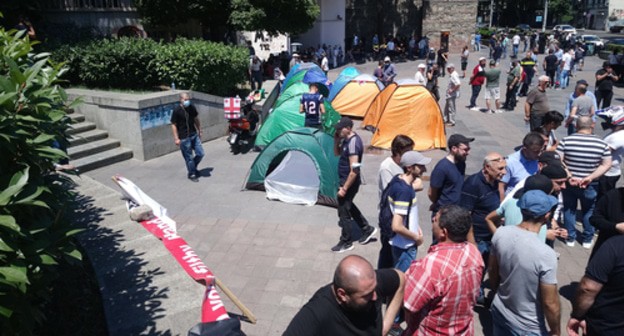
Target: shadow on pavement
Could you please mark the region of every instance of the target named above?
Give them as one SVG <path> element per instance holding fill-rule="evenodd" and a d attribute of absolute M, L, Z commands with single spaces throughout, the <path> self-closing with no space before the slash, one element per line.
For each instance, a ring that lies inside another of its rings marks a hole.
<path fill-rule="evenodd" d="M 112 215 L 109 211 L 94 204 L 94 198 L 82 195 L 77 195 L 74 213 L 75 226 L 86 230 L 77 237 L 79 242 L 87 253 L 95 271 L 100 289 L 108 324 L 108 331 L 112 334 L 131 334 L 172 335 L 169 330 L 164 331 L 155 330 L 156 320 L 163 318 L 165 313 L 161 306 L 161 299 L 166 298 L 168 289 L 159 290 L 152 283 L 155 276 L 163 273 L 159 268 L 149 269 L 147 262 L 143 260 L 141 254 L 137 254 L 134 250 L 122 250 L 120 243 L 126 240 L 121 230 L 116 230 L 100 225 L 107 215 Z"/>

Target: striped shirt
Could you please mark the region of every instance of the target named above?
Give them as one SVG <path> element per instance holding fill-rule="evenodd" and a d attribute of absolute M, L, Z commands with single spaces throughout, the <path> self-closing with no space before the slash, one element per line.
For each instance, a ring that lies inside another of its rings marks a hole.
<path fill-rule="evenodd" d="M 573 177 L 580 178 L 584 178 L 592 174 L 601 163 L 602 161 L 611 157 L 611 152 L 607 143 L 593 134 L 584 134 L 576 133 L 562 139 L 557 147 L 557 151 L 563 158 L 563 160 L 569 169 Z"/>
<path fill-rule="evenodd" d="M 432 246 L 425 257 L 412 263 L 406 274 L 404 305 L 406 309 L 406 315 L 407 329 L 403 335 L 474 335 L 473 308 L 476 302 L 484 269 L 483 259 L 475 246 L 467 242 L 461 243 L 448 242 Z"/>
<path fill-rule="evenodd" d="M 419 229 L 418 212 L 416 193 L 411 185 L 408 184 L 403 180 L 399 178 L 399 182 L 390 185 L 388 193 L 388 202 L 393 215 L 397 214 L 403 216 L 405 226 L 408 230 L 416 233 Z M 397 248 L 406 249 L 416 244 L 416 242 L 400 234 L 396 234 L 389 240 L 389 244 Z"/>

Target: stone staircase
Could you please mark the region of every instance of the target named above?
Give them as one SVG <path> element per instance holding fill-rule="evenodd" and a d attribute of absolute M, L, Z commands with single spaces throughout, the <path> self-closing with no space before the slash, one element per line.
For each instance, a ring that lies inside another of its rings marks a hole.
<path fill-rule="evenodd" d="M 131 150 L 126 148 L 122 147 L 119 141 L 108 137 L 107 131 L 97 129 L 95 123 L 86 121 L 84 115 L 73 112 L 68 115 L 74 121 L 67 132 L 70 137 L 69 142 L 68 154 L 70 157 L 70 163 L 76 167 L 81 172 L 85 172 L 118 162 L 132 158 L 133 154 Z"/>

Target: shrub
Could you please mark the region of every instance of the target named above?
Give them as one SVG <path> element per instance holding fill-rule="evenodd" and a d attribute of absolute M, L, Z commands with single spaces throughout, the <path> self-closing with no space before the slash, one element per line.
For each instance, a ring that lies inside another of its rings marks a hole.
<path fill-rule="evenodd" d="M 179 39 L 174 43 L 166 44 L 156 56 L 155 65 L 159 78 L 166 83 L 176 83 L 178 88 L 191 89 L 219 95 L 224 95 L 232 91 L 235 86 L 245 80 L 249 59 L 247 50 L 242 48 L 228 46 L 218 43 L 196 40 Z"/>
<path fill-rule="evenodd" d="M 606 49 L 611 52 L 616 51 L 619 53 L 617 54 L 623 54 L 624 52 L 624 45 L 620 44 L 616 44 L 608 43 L 606 45 Z"/>
<path fill-rule="evenodd" d="M 57 268 L 60 263 L 76 261 L 81 256 L 72 241 L 72 236 L 77 233 L 66 218 L 65 210 L 71 196 L 67 188 L 70 180 L 54 172 L 53 164 L 66 156 L 62 151 L 53 147 L 54 142 L 66 143 L 65 133 L 68 127 L 68 121 L 65 114 L 65 93 L 57 84 L 58 77 L 66 70 L 60 66 L 49 64 L 46 54 L 32 54 L 32 44 L 23 32 L 7 31 L 0 27 L 0 159 L 0 245 L 0 330 L 2 334 L 31 334 L 34 327 L 46 317 L 41 306 L 47 302 L 50 284 L 61 275 Z"/>
<path fill-rule="evenodd" d="M 62 47 L 53 52 L 55 60 L 66 60 L 70 70 L 65 78 L 73 85 L 83 85 L 93 88 L 138 89 L 150 90 L 159 85 L 169 86 L 174 82 L 179 89 L 191 89 L 221 95 L 232 93 L 238 84 L 244 82 L 248 65 L 248 53 L 247 49 L 207 41 L 180 39 L 168 44 L 156 42 L 148 39 L 122 38 L 111 40 L 101 40 L 93 41 L 88 44 Z"/>

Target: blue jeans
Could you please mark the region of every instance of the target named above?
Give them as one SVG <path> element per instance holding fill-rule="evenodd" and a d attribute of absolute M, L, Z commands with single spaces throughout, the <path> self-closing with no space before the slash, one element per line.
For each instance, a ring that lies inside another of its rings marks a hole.
<path fill-rule="evenodd" d="M 482 240 L 480 241 L 476 241 L 478 250 L 480 253 L 484 262 L 484 266 L 485 266 L 482 277 L 481 282 L 479 297 L 483 297 L 484 295 L 484 288 L 485 288 L 483 280 L 484 277 L 487 272 L 491 247 L 492 243 L 489 241 Z"/>
<path fill-rule="evenodd" d="M 472 94 L 470 100 L 470 107 L 476 107 L 476 101 L 480 92 L 481 89 L 481 85 L 472 85 Z"/>
<path fill-rule="evenodd" d="M 568 70 L 561 70 L 560 86 L 563 90 L 564 89 L 568 86 L 569 81 L 569 77 L 570 71 Z"/>
<path fill-rule="evenodd" d="M 516 57 L 517 57 L 519 51 L 518 48 L 519 50 L 519 45 L 515 44 L 513 44 L 513 56 Z"/>
<path fill-rule="evenodd" d="M 581 205 L 583 230 L 582 237 L 582 241 L 583 243 L 592 241 L 594 233 L 594 227 L 590 224 L 589 220 L 593 213 L 597 198 L 598 182 L 593 182 L 584 189 L 567 185 L 565 189 L 562 190 L 563 202 L 563 209 L 564 225 L 568 232 L 568 241 L 575 241 L 576 237 L 576 231 L 575 227 L 576 221 L 577 202 L 580 200 Z"/>
<path fill-rule="evenodd" d="M 413 246 L 406 249 L 401 248 L 392 246 L 392 255 L 394 264 L 394 268 L 395 268 L 403 272 L 407 271 L 407 270 L 416 257 L 417 251 L 417 247 Z"/>
<path fill-rule="evenodd" d="M 193 134 L 186 138 L 180 140 L 180 148 L 187 167 L 188 176 L 196 174 L 197 166 L 201 161 L 204 155 L 204 153 L 199 136 L 197 134 Z M 193 152 L 196 154 L 193 156 Z"/>
<path fill-rule="evenodd" d="M 502 315 L 498 311 L 494 306 L 490 310 L 493 323 L 493 336 L 541 336 L 543 333 L 522 330 L 522 329 L 508 323 Z"/>

